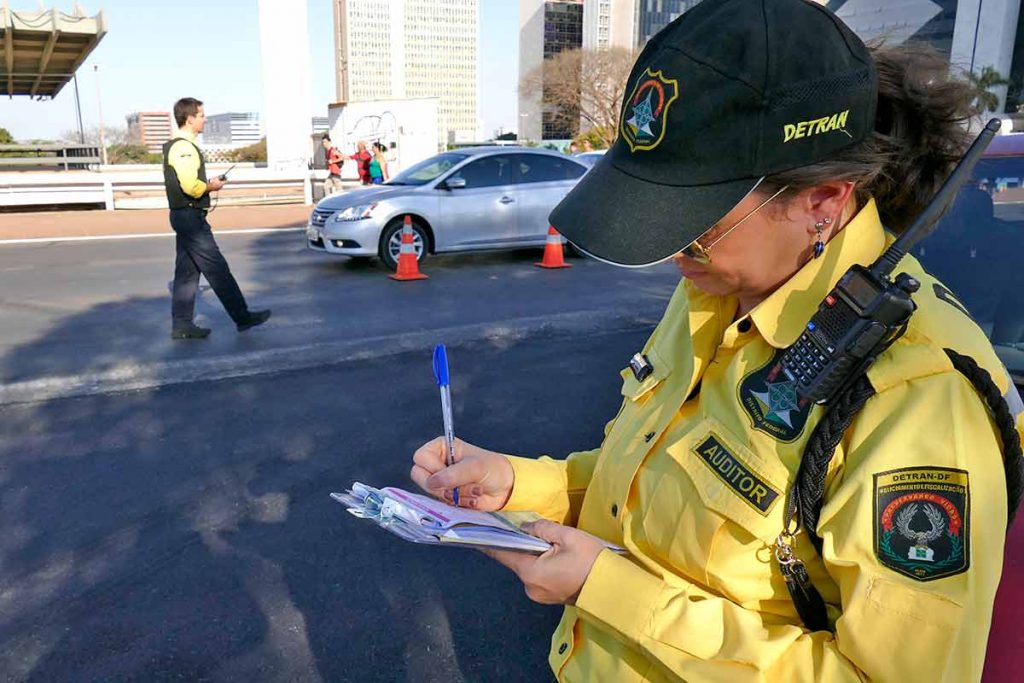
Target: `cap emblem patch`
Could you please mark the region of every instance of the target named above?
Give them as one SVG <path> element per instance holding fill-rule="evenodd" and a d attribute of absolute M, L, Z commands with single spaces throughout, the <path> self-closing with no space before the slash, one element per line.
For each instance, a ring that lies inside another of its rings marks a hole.
<path fill-rule="evenodd" d="M 622 117 L 621 134 L 633 152 L 651 150 L 657 147 L 664 138 L 667 113 L 672 103 L 678 98 L 679 90 L 677 80 L 666 78 L 660 70 L 655 72 L 647 68 L 638 81 L 630 97 L 626 100 Z"/>

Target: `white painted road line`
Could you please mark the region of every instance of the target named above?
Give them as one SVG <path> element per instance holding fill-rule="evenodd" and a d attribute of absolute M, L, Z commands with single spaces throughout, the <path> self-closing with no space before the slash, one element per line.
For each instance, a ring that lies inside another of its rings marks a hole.
<path fill-rule="evenodd" d="M 37 238 L 14 239 L 0 240 L 0 245 L 35 244 L 42 243 L 90 241 L 135 239 L 159 237 L 170 237 L 176 234 L 171 231 L 163 233 L 134 234 L 120 235 L 87 236 L 67 237 Z M 306 226 L 295 226 L 297 227 L 224 230 L 215 230 L 214 235 L 254 234 L 278 232 L 291 232 L 305 230 Z"/>

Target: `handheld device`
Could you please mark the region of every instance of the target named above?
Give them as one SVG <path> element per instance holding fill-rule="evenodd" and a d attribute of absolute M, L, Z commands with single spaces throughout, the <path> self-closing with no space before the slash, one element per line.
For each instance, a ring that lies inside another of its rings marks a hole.
<path fill-rule="evenodd" d="M 218 178 L 222 181 L 226 181 L 227 179 L 227 175 L 235 168 L 237 164 L 232 164 L 232 166 L 223 173 L 218 176 Z"/>
<path fill-rule="evenodd" d="M 905 273 L 898 274 L 893 282 L 889 277 L 899 262 L 942 214 L 957 192 L 1000 127 L 999 119 L 991 119 L 928 206 L 909 228 L 869 267 L 857 265 L 848 270 L 821 304 L 798 339 L 781 357 L 782 370 L 794 384 L 797 396 L 823 405 L 839 394 L 867 369 L 879 355 L 902 335 L 916 306 L 911 297 L 921 286 L 916 279 Z"/>

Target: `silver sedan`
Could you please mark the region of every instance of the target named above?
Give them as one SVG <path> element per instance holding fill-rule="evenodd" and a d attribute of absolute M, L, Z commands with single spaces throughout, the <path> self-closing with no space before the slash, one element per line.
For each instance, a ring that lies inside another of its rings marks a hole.
<path fill-rule="evenodd" d="M 396 266 L 401 244 L 401 232 L 404 216 L 411 216 L 416 253 L 421 262 L 428 253 L 468 251 L 543 246 L 547 237 L 549 213 L 588 168 L 562 153 L 538 149 L 514 147 L 476 147 L 441 153 L 405 170 L 383 185 L 370 186 L 327 197 L 315 205 L 305 234 L 309 248 L 333 254 L 357 257 L 379 256 L 390 269 Z"/>

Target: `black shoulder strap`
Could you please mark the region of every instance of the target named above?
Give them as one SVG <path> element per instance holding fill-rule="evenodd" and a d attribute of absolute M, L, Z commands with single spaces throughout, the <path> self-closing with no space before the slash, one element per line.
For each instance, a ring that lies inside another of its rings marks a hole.
<path fill-rule="evenodd" d="M 822 549 L 822 540 L 816 532 L 823 502 L 826 474 L 836 448 L 853 419 L 875 392 L 866 375 L 862 376 L 830 404 L 825 414 L 812 433 L 802 459 L 796 481 L 789 495 L 786 523 L 788 528 L 791 521 L 803 527 L 820 556 Z M 989 373 L 971 358 L 949 349 L 944 350 L 957 370 L 967 378 L 981 395 L 993 416 L 1002 441 L 1003 459 L 1007 490 L 1008 530 L 1019 505 L 1024 487 L 1024 462 L 1019 435 L 1015 427 L 1015 421 L 1007 403 Z M 808 601 L 806 585 L 802 591 L 789 588 L 799 615 L 809 629 L 820 630 L 820 624 L 828 622 L 824 602 L 820 600 Z"/>

